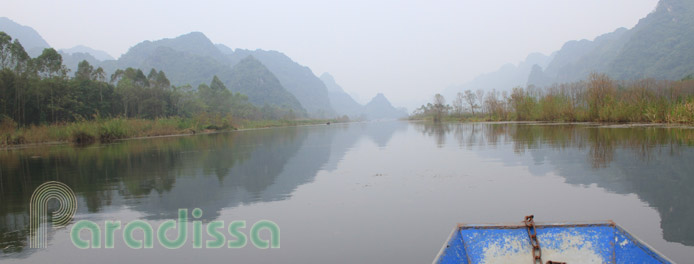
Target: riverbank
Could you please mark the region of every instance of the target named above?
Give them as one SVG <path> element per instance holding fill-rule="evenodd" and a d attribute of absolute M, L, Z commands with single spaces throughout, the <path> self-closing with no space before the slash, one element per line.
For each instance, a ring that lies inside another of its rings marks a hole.
<path fill-rule="evenodd" d="M 325 119 L 279 120 L 227 120 L 223 118 L 189 118 L 172 117 L 156 119 L 134 119 L 118 118 L 100 119 L 69 123 L 34 125 L 23 127 L 18 127 L 10 120 L 0 120 L 0 149 L 7 149 L 20 148 L 35 145 L 60 144 L 72 143 L 79 145 L 87 145 L 95 143 L 107 143 L 119 140 L 128 139 L 184 135 L 205 134 L 241 130 L 308 125 L 345 122 L 347 120 Z"/>
<path fill-rule="evenodd" d="M 473 123 L 496 124 L 520 124 L 543 125 L 583 125 L 600 127 L 619 128 L 657 127 L 668 128 L 685 128 L 694 129 L 694 124 L 686 123 L 671 123 L 655 122 L 651 123 L 639 122 L 609 122 L 587 121 L 525 121 L 503 120 L 495 120 L 480 118 L 443 118 L 439 123 L 443 124 L 458 123 Z M 435 123 L 432 118 L 411 118 L 409 119 L 403 119 L 403 121 L 414 122 L 420 122 Z"/>
<path fill-rule="evenodd" d="M 581 124 L 599 124 L 613 126 L 673 126 L 694 127 L 694 102 L 687 106 L 691 108 L 691 112 L 688 110 L 682 112 L 689 116 L 683 117 L 685 114 L 680 115 L 681 118 L 676 119 L 672 118 L 664 120 L 640 121 L 618 120 L 602 120 L 598 119 L 594 120 L 590 119 L 567 120 L 559 118 L 557 119 L 520 119 L 516 118 L 512 115 L 507 116 L 510 118 L 500 118 L 487 115 L 472 115 L 470 114 L 456 115 L 451 114 L 440 117 L 440 122 L 504 122 L 527 123 L 563 124 L 568 124 L 572 123 Z M 421 121 L 434 122 L 434 115 L 415 115 L 403 120 L 414 121 Z"/>

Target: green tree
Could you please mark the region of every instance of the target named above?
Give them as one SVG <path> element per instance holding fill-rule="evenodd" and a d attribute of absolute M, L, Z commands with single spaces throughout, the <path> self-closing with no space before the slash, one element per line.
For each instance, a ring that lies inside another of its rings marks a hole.
<path fill-rule="evenodd" d="M 0 68 L 8 68 L 10 65 L 10 60 L 11 56 L 10 49 L 12 42 L 12 38 L 4 32 L 0 30 Z"/>
<path fill-rule="evenodd" d="M 218 78 L 217 76 L 214 76 L 212 81 L 209 86 L 205 84 L 201 84 L 198 89 L 201 98 L 207 109 L 207 112 L 213 113 L 224 114 L 230 113 L 232 109 L 231 105 L 232 103 L 233 96 L 231 93 Z"/>
<path fill-rule="evenodd" d="M 28 70 L 30 63 L 30 57 L 21 44 L 16 38 L 10 46 L 11 61 L 11 65 L 13 65 L 14 71 L 18 74 L 24 73 Z"/>
<path fill-rule="evenodd" d="M 88 61 L 84 60 L 78 64 L 77 72 L 76 70 L 75 74 L 75 78 L 77 79 L 88 80 L 92 80 L 93 74 L 93 70 L 94 72 L 93 66 L 90 65 Z"/>
<path fill-rule="evenodd" d="M 511 93 L 510 102 L 512 110 L 516 113 L 516 120 L 530 120 L 532 117 L 532 112 L 535 107 L 535 99 L 527 94 L 522 87 L 515 87 Z"/>
<path fill-rule="evenodd" d="M 63 76 L 66 74 L 66 70 L 63 64 L 62 57 L 54 48 L 48 48 L 43 50 L 42 54 L 37 57 L 34 61 L 34 66 L 38 74 L 42 77 L 46 78 L 50 78 L 56 76 Z"/>
<path fill-rule="evenodd" d="M 605 115 L 604 110 L 607 109 L 608 103 L 611 102 L 614 97 L 616 90 L 614 83 L 610 78 L 610 77 L 605 74 L 592 73 L 589 77 L 587 93 L 591 119 L 596 120 L 604 119 Z M 601 117 L 601 111 L 602 113 L 603 117 Z"/>

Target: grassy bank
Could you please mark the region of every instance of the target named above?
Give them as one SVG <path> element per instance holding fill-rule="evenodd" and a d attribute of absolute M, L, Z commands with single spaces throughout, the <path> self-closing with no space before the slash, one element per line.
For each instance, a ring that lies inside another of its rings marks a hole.
<path fill-rule="evenodd" d="M 115 118 L 89 120 L 67 123 L 35 125 L 19 127 L 15 122 L 8 118 L 0 119 L 0 148 L 6 148 L 24 144 L 61 143 L 71 143 L 83 145 L 87 144 L 112 142 L 120 139 L 174 135 L 204 133 L 235 130 L 319 124 L 330 122 L 340 122 L 345 120 L 321 120 L 317 119 L 295 120 L 233 120 L 229 117 L 200 115 L 194 118 L 187 118 L 173 117 L 154 119 Z"/>

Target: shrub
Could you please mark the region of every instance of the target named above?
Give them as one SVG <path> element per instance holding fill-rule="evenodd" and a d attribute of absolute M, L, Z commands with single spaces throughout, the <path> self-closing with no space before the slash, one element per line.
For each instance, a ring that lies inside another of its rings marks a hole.
<path fill-rule="evenodd" d="M 120 139 L 128 137 L 129 135 L 127 127 L 127 121 L 121 118 L 115 118 L 102 122 L 99 126 L 99 141 L 103 143 L 111 142 Z"/>
<path fill-rule="evenodd" d="M 675 105 L 670 112 L 667 117 L 667 122 L 678 123 L 694 123 L 694 99 L 690 99 L 688 102 L 686 101 Z"/>

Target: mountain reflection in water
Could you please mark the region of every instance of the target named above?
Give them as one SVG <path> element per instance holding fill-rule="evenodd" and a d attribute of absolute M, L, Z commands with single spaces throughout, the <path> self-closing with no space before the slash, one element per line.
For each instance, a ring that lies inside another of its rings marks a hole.
<path fill-rule="evenodd" d="M 67 145 L 38 147 L 0 152 L 0 258 L 32 260 L 31 255 L 39 251 L 27 248 L 28 226 L 28 201 L 34 189 L 43 182 L 54 180 L 64 182 L 74 190 L 78 198 L 78 215 L 96 219 L 108 213 L 118 214 L 125 208 L 142 214 L 137 218 L 156 221 L 175 219 L 178 208 L 201 208 L 203 223 L 219 219 L 223 211 L 232 208 L 287 200 L 296 195 L 298 187 L 315 181 L 318 174 L 339 171 L 349 152 L 363 151 L 365 142 L 371 142 L 377 149 L 384 150 L 395 147 L 391 142 L 395 135 L 402 135 L 399 146 L 409 153 L 416 153 L 426 145 L 443 150 L 432 155 L 451 155 L 446 153 L 470 152 L 483 159 L 498 162 L 505 166 L 523 166 L 533 175 L 539 177 L 551 172 L 565 179 L 566 183 L 576 186 L 596 186 L 614 194 L 634 195 L 659 213 L 663 240 L 694 247 L 694 191 L 694 130 L 685 128 L 640 127 L 602 127 L 595 125 L 556 125 L 501 123 L 459 123 L 442 124 L 395 122 L 380 122 L 269 129 L 193 136 L 132 140 L 80 148 Z M 392 156 L 392 164 L 360 164 L 386 170 L 387 166 L 413 166 L 437 172 L 435 165 L 413 160 L 403 160 L 403 156 Z M 406 184 L 412 175 L 404 175 L 395 183 Z M 356 177 L 344 169 L 338 174 L 344 177 Z M 336 197 L 341 200 L 358 199 L 358 197 Z M 318 199 L 327 194 L 312 194 Z M 407 199 L 403 199 L 402 206 L 407 208 Z M 496 173 L 494 168 L 489 168 L 490 174 Z M 373 151 L 367 155 L 382 155 Z M 451 167 L 440 170 L 458 170 Z"/>

